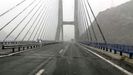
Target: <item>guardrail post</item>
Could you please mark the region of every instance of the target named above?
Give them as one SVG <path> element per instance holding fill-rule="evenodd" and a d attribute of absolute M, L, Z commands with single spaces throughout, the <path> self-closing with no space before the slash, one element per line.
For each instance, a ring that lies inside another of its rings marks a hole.
<path fill-rule="evenodd" d="M 20 51 L 20 47 L 18 47 L 18 51 Z"/>
<path fill-rule="evenodd" d="M 4 45 L 2 45 L 2 49 L 5 49 Z"/>
<path fill-rule="evenodd" d="M 27 46 L 27 49 L 29 49 L 29 46 Z"/>
<path fill-rule="evenodd" d="M 123 55 L 121 51 L 120 52 L 120 56 L 122 56 Z"/>
<path fill-rule="evenodd" d="M 114 50 L 114 54 L 118 53 L 116 52 L 118 51 Z"/>
<path fill-rule="evenodd" d="M 23 47 L 23 50 L 25 50 L 25 47 Z"/>
<path fill-rule="evenodd" d="M 104 46 L 102 49 L 105 50 Z"/>
<path fill-rule="evenodd" d="M 108 48 L 106 48 L 106 51 L 108 51 Z"/>
<path fill-rule="evenodd" d="M 112 49 L 110 49 L 110 52 L 112 52 Z"/>
<path fill-rule="evenodd" d="M 15 51 L 15 48 L 12 48 L 12 53 L 16 52 Z"/>
<path fill-rule="evenodd" d="M 133 55 L 133 53 L 130 53 L 129 56 L 130 59 L 132 59 Z"/>
<path fill-rule="evenodd" d="M 32 46 L 29 47 L 32 49 Z"/>

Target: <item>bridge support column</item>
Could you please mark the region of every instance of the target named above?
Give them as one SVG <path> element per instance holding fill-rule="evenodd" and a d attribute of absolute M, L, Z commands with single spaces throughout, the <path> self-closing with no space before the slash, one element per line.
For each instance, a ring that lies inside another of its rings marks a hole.
<path fill-rule="evenodd" d="M 55 38 L 56 41 L 60 41 L 60 34 L 61 36 L 62 41 L 63 39 L 63 4 L 62 0 L 59 0 L 58 13 L 58 24 Z"/>
<path fill-rule="evenodd" d="M 59 0 L 59 6 L 58 10 L 59 8 L 58 13 L 58 24 L 56 34 L 56 38 L 55 39 L 56 41 L 60 41 L 60 36 L 62 41 L 64 40 L 63 35 L 64 37 L 63 30 L 63 25 L 67 24 L 74 25 L 75 31 L 75 39 L 78 40 L 79 38 L 79 33 L 78 20 L 78 9 L 77 11 L 78 7 L 78 0 L 75 0 L 75 4 L 74 13 L 74 21 L 69 21 L 71 22 L 67 21 L 69 22 L 65 21 L 63 21 L 63 4 L 62 0 Z"/>
<path fill-rule="evenodd" d="M 75 38 L 77 42 L 79 39 L 79 32 L 78 19 L 78 0 L 75 0 L 75 5 L 74 12 L 75 16 L 74 14 L 74 19 L 75 31 Z"/>

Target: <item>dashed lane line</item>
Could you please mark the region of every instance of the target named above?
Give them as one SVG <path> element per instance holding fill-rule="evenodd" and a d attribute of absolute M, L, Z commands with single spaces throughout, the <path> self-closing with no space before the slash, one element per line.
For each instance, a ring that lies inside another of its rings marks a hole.
<path fill-rule="evenodd" d="M 35 74 L 36 75 L 42 75 L 45 71 L 45 69 L 41 69 L 40 71 Z"/>
<path fill-rule="evenodd" d="M 61 54 L 64 50 L 65 49 L 62 49 L 58 52 Z"/>
<path fill-rule="evenodd" d="M 36 67 L 38 68 L 36 68 L 30 73 L 27 75 L 35 75 L 33 74 L 37 75 L 35 74 L 39 73 L 40 70 L 39 69 L 48 63 L 52 58 L 53 57 L 49 57 L 48 59 L 43 62 L 39 65 Z M 39 71 L 38 72 L 38 70 L 39 70 Z M 45 70 L 44 69 L 44 71 L 45 71 Z"/>

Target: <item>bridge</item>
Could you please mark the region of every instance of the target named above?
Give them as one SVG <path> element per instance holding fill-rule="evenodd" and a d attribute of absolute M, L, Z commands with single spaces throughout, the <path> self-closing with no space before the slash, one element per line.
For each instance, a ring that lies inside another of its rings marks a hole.
<path fill-rule="evenodd" d="M 1 37 L 0 38 L 0 75 L 133 75 L 133 68 L 132 64 L 124 60 L 128 60 L 132 61 L 133 59 L 133 47 L 132 45 L 113 43 L 109 43 L 105 36 L 100 24 L 90 3 L 89 0 L 74 0 L 74 21 L 64 21 L 63 18 L 64 18 L 63 13 L 63 0 L 21 0 L 15 5 L 14 5 L 8 9 L 0 13 L 0 33 Z M 70 25 L 74 26 L 74 39 L 70 41 L 65 41 L 64 36 L 64 26 L 66 25 Z M 95 23 L 100 36 L 101 37 L 97 36 L 96 31 L 93 24 L 93 19 Z M 115 57 L 120 57 L 120 59 L 118 59 L 112 58 Z M 113 57 L 111 57 L 108 55 L 112 55 Z M 97 39 L 100 38 L 101 40 Z M 67 11 L 70 12 L 72 11 Z"/>

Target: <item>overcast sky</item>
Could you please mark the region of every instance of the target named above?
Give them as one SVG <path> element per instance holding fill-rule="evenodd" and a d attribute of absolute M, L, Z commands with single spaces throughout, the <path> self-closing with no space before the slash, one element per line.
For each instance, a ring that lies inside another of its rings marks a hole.
<path fill-rule="evenodd" d="M 131 0 L 89 0 L 90 3 L 95 13 L 96 16 L 100 11 L 103 11 L 109 8 L 114 7 L 115 7 Z M 64 8 L 64 20 L 72 20 L 73 18 L 73 12 L 74 4 L 74 0 L 63 0 L 64 4 L 63 2 Z"/>
<path fill-rule="evenodd" d="M 115 7 L 128 1 L 131 1 L 129 0 L 89 0 L 92 7 L 95 13 L 96 16 L 100 11 L 103 11 L 109 8 L 114 7 Z M 63 0 L 64 12 L 64 20 L 69 21 L 73 20 L 74 12 L 74 0 Z M 12 7 L 18 3 L 22 1 L 23 0 L 0 0 L 0 14 L 4 12 Z M 71 33 L 74 33 L 74 29 L 73 28 L 75 27 L 65 26 L 64 31 L 64 33 L 65 31 L 64 36 L 68 38 L 74 37 L 75 36 Z M 3 18 L 4 17 L 0 18 L 0 28 L 2 24 L 7 23 L 5 22 L 9 20 L 5 20 L 8 19 L 9 19 L 13 16 L 17 14 L 11 14 L 13 15 L 9 15 L 5 18 L 7 19 Z M 34 0 L 26 0 L 26 3 L 20 6 L 22 7 L 22 8 L 26 6 L 27 5 L 29 5 L 27 4 L 31 2 Z M 15 12 L 9 12 L 12 13 L 17 13 L 21 10 L 20 8 L 15 10 L 13 11 Z M 8 30 L 13 27 L 14 27 L 13 23 L 12 26 L 8 27 L 10 28 L 5 30 L 6 31 L 8 32 Z M 54 26 L 53 28 L 49 28 L 52 30 L 56 29 L 55 28 Z M 1 20 L 5 19 L 4 21 Z M 55 35 L 51 36 L 53 35 L 50 36 L 52 37 Z M 45 0 L 48 1 L 50 0 Z M 52 0 L 55 1 L 57 0 Z M 53 5 L 52 3 L 51 5 Z"/>
<path fill-rule="evenodd" d="M 131 0 L 89 0 L 93 10 L 94 10 L 95 15 L 98 15 L 98 13 L 105 10 L 109 8 L 115 7 Z M 74 10 L 74 0 L 63 0 L 64 10 L 64 20 L 67 21 L 71 21 L 75 18 L 72 16 L 74 16 L 73 12 L 74 14 L 73 8 Z M 71 33 L 75 33 L 72 31 L 74 31 L 73 27 L 69 26 L 65 26 L 65 33 L 64 33 L 67 40 L 70 40 L 70 38 L 73 38 L 75 36 Z M 69 39 L 67 39 L 68 37 Z"/>

